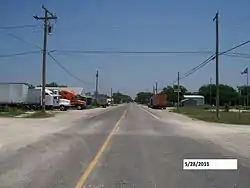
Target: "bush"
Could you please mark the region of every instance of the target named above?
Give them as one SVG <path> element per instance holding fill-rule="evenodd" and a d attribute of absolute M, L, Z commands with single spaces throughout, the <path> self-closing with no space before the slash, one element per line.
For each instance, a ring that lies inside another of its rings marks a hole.
<path fill-rule="evenodd" d="M 96 101 L 95 100 L 92 104 L 93 107 L 100 107 L 100 104 Z"/>

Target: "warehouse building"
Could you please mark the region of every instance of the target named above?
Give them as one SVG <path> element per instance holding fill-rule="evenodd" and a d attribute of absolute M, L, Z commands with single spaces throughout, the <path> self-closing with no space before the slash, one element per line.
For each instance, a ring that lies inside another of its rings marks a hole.
<path fill-rule="evenodd" d="M 198 95 L 184 95 L 184 98 L 181 102 L 182 106 L 200 106 L 204 105 L 205 101 L 204 100 L 204 96 Z"/>

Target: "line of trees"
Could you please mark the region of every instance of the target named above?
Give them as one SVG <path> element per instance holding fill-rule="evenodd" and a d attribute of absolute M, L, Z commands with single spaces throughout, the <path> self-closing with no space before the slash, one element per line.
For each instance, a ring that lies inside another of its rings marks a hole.
<path fill-rule="evenodd" d="M 59 84 L 56 82 L 50 82 L 52 83 L 48 83 L 44 86 L 47 87 L 67 87 L 67 85 Z M 42 85 L 37 85 L 37 87 L 42 87 Z"/>
<path fill-rule="evenodd" d="M 219 86 L 220 96 L 220 105 L 226 105 L 224 104 L 233 105 L 247 105 L 247 89 L 250 93 L 250 86 L 240 86 L 236 89 L 229 85 L 224 84 L 220 84 Z M 181 85 L 180 86 L 180 100 L 182 100 L 184 95 L 189 95 L 191 94 L 200 95 L 204 96 L 206 105 L 207 104 L 216 104 L 216 85 L 214 84 L 209 84 L 201 86 L 197 92 L 189 92 L 185 86 Z M 173 92 L 179 87 L 176 85 L 172 86 L 168 86 L 163 88 L 163 90 L 159 93 L 163 93 L 167 94 L 167 98 L 168 102 L 175 103 L 177 102 L 177 92 Z M 148 103 L 148 99 L 154 94 L 150 92 L 138 92 L 135 99 L 135 102 L 143 104 L 147 104 Z M 248 96 L 248 100 L 250 103 L 250 95 Z"/>
<path fill-rule="evenodd" d="M 114 103 L 119 104 L 124 103 L 128 103 L 133 101 L 131 97 L 125 94 L 118 92 L 117 93 L 113 93 L 113 97 L 112 95 L 114 102 Z"/>

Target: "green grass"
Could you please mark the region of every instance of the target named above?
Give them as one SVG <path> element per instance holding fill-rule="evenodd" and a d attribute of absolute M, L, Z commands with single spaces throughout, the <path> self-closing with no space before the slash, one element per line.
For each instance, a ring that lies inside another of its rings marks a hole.
<path fill-rule="evenodd" d="M 27 118 L 47 118 L 55 116 L 55 113 L 49 112 L 37 111 L 33 113 L 26 116 L 24 117 Z"/>
<path fill-rule="evenodd" d="M 0 117 L 14 117 L 25 113 L 26 112 L 25 110 L 12 107 L 1 107 L 0 110 Z"/>
<path fill-rule="evenodd" d="M 218 121 L 216 117 L 216 112 L 213 112 L 209 111 L 203 107 L 180 107 L 179 110 L 175 109 L 172 110 L 172 112 L 183 114 L 195 119 L 201 120 L 209 122 L 214 122 L 232 124 L 239 124 L 250 125 L 250 113 L 248 112 L 244 112 L 240 113 L 236 112 L 226 112 L 220 111 L 220 118 Z"/>

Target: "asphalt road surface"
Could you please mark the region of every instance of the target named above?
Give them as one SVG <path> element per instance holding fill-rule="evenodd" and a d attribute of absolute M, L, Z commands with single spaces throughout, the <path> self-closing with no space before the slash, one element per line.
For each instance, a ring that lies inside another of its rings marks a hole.
<path fill-rule="evenodd" d="M 156 119 L 135 104 L 128 104 L 109 111 L 92 118 L 77 121 L 74 126 L 57 133 L 47 136 L 42 139 L 7 156 L 0 154 L 0 188 L 76 188 L 84 187 L 99 188 L 103 187 L 108 188 L 178 188 L 246 188 L 250 186 L 250 167 L 239 160 L 239 171 L 183 171 L 182 160 L 186 158 L 234 158 L 235 155 L 209 142 L 188 137 L 180 136 L 174 125 L 164 123 Z"/>

